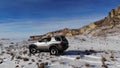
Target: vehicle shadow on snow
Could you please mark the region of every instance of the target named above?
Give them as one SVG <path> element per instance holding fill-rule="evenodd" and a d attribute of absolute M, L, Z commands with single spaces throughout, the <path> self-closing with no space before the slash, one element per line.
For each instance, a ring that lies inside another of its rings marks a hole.
<path fill-rule="evenodd" d="M 80 50 L 68 50 L 70 51 L 66 51 L 62 54 L 65 55 L 88 55 L 92 54 L 101 53 L 102 51 L 89 50 L 82 51 Z"/>

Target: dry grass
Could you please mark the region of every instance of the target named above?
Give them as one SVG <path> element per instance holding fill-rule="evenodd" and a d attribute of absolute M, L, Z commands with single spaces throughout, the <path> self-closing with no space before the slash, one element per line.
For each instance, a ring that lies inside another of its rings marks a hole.
<path fill-rule="evenodd" d="M 33 59 L 30 60 L 33 62 L 35 62 L 35 60 Z"/>
<path fill-rule="evenodd" d="M 46 58 L 46 60 L 49 60 L 51 58 Z"/>
<path fill-rule="evenodd" d="M 31 57 L 31 53 L 29 53 L 28 56 Z"/>
<path fill-rule="evenodd" d="M 19 64 L 18 66 L 17 64 L 15 68 L 19 68 Z"/>
<path fill-rule="evenodd" d="M 110 55 L 110 59 L 113 61 L 115 61 L 115 59 L 113 53 Z"/>
<path fill-rule="evenodd" d="M 23 61 L 29 61 L 29 59 L 25 57 L 21 59 L 23 59 Z"/>
<path fill-rule="evenodd" d="M 77 56 L 76 59 L 81 59 L 81 56 Z"/>
<path fill-rule="evenodd" d="M 61 64 L 65 64 L 65 62 L 61 61 L 62 62 L 58 62 Z"/>
<path fill-rule="evenodd" d="M 29 61 L 29 58 L 25 57 L 18 56 L 15 58 L 21 60 L 25 61 Z"/>
<path fill-rule="evenodd" d="M 52 63 L 56 62 L 56 60 L 51 60 Z"/>
<path fill-rule="evenodd" d="M 106 50 L 102 51 L 106 54 L 109 54 Z"/>
<path fill-rule="evenodd" d="M 12 53 L 9 54 L 13 57 L 11 57 L 11 62 L 14 58 L 16 56 Z"/>
<path fill-rule="evenodd" d="M 106 65 L 102 65 L 103 68 L 108 68 L 108 66 Z"/>
<path fill-rule="evenodd" d="M 33 63 L 31 62 L 27 64 L 31 65 Z"/>
<path fill-rule="evenodd" d="M 3 62 L 3 59 L 1 57 L 0 59 L 0 64 L 4 63 Z"/>
<path fill-rule="evenodd" d="M 19 51 L 19 55 L 22 55 L 22 51 Z"/>
<path fill-rule="evenodd" d="M 42 62 L 42 60 L 38 60 L 38 62 Z"/>
<path fill-rule="evenodd" d="M 16 59 L 22 59 L 22 57 L 21 56 L 17 56 Z"/>
<path fill-rule="evenodd" d="M 104 62 L 108 60 L 104 57 L 102 56 L 101 56 L 101 61 Z"/>
<path fill-rule="evenodd" d="M 92 66 L 88 63 L 85 63 L 86 68 L 87 67 L 91 67 Z"/>
<path fill-rule="evenodd" d="M 109 67 L 105 64 L 105 61 L 107 61 L 105 57 L 101 56 L 102 67 L 107 68 Z"/>
<path fill-rule="evenodd" d="M 23 52 L 24 55 L 27 54 L 28 51 L 26 50 L 24 51 Z"/>
<path fill-rule="evenodd" d="M 23 68 L 24 68 L 24 65 L 20 66 Z"/>
<path fill-rule="evenodd" d="M 36 63 L 38 67 L 39 68 L 45 68 L 45 64 L 44 63 L 38 64 L 40 63 Z"/>
<path fill-rule="evenodd" d="M 1 55 L 5 54 L 5 51 L 2 51 Z"/>

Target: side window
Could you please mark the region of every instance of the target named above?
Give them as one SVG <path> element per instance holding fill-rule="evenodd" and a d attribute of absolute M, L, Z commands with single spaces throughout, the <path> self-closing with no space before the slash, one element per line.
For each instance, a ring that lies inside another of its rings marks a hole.
<path fill-rule="evenodd" d="M 39 41 L 40 42 L 48 42 L 52 39 L 50 38 L 45 38 Z"/>
<path fill-rule="evenodd" d="M 56 42 L 57 41 L 61 41 L 61 38 L 59 37 L 55 37 Z"/>
<path fill-rule="evenodd" d="M 43 39 L 39 40 L 39 42 L 44 42 L 45 40 L 46 39 Z"/>
<path fill-rule="evenodd" d="M 47 38 L 47 42 L 51 41 L 51 38 Z"/>

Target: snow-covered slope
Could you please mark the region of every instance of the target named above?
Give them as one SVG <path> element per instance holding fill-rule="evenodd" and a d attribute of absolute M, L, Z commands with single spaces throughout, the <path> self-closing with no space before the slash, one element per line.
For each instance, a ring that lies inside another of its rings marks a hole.
<path fill-rule="evenodd" d="M 84 36 L 81 37 L 79 36 L 74 37 L 69 39 L 70 45 L 72 48 L 77 48 L 81 49 L 81 48 L 85 50 L 87 49 L 91 49 L 91 48 L 95 50 L 120 50 L 120 35 L 116 35 L 118 36 L 114 36 L 100 37 L 91 37 L 91 38 Z"/>
<path fill-rule="evenodd" d="M 35 55 L 29 54 L 28 46 L 28 42 L 25 41 L 17 43 L 17 44 L 13 42 L 9 41 L 9 43 L 7 43 L 8 41 L 2 40 L 1 39 L 2 43 L 0 43 L 4 45 L 3 47 L 1 44 L 0 48 L 1 53 L 0 56 L 0 68 L 40 68 L 44 66 L 44 68 L 120 68 L 120 42 L 119 35 L 116 36 L 100 37 L 95 37 L 81 36 L 69 37 L 67 38 L 69 42 L 69 47 L 64 53 L 64 54 L 59 56 L 55 56 L 51 55 L 47 52 L 36 53 Z M 6 44 L 8 45 L 6 46 L 5 46 Z"/>

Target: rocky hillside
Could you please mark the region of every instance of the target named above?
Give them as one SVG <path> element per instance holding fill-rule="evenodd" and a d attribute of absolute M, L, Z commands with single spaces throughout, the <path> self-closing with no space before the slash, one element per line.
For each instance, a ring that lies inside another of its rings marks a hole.
<path fill-rule="evenodd" d="M 68 36 L 68 37 L 77 35 L 86 34 L 88 35 L 89 34 L 93 36 L 106 36 L 108 34 L 117 33 L 115 32 L 120 32 L 120 6 L 116 7 L 118 8 L 113 9 L 109 12 L 108 16 L 103 19 L 100 20 L 89 24 L 90 25 L 83 26 L 82 28 L 76 29 L 71 29 L 67 28 L 51 32 L 49 32 L 43 35 L 32 36 L 31 35 L 29 40 L 36 40 L 40 39 L 44 37 L 52 36 L 61 35 Z"/>
<path fill-rule="evenodd" d="M 116 8 L 111 10 L 111 12 L 109 12 L 109 15 L 103 19 L 93 23 L 97 26 L 95 28 L 89 31 L 85 31 L 88 33 L 94 36 L 101 36 L 112 35 L 114 33 L 118 33 L 119 35 L 120 31 L 120 6 L 119 6 Z"/>

